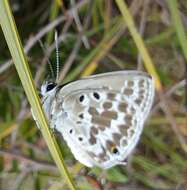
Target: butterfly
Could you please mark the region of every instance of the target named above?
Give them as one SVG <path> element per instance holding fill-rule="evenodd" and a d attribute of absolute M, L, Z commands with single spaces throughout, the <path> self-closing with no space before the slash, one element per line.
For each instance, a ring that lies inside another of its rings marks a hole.
<path fill-rule="evenodd" d="M 64 86 L 48 81 L 43 84 L 41 88 L 42 100 L 42 105 L 48 120 L 51 128 L 57 130 L 62 136 L 76 159 L 88 167 L 96 166 L 105 169 L 112 167 L 119 164 L 125 164 L 128 157 L 135 147 L 139 140 L 143 129 L 144 123 L 150 111 L 154 97 L 154 80 L 149 74 L 139 71 L 116 71 L 90 76 L 70 83 Z"/>

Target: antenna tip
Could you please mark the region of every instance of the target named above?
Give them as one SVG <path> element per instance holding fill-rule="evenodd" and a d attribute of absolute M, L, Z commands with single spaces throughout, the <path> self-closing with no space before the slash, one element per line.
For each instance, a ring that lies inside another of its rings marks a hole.
<path fill-rule="evenodd" d="M 57 41 L 58 35 L 58 33 L 56 29 L 55 31 L 55 41 Z"/>

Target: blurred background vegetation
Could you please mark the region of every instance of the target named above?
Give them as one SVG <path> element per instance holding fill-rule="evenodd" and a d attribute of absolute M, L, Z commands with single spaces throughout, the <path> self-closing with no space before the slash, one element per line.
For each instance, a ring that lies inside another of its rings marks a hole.
<path fill-rule="evenodd" d="M 172 189 L 183 190 L 187 189 L 187 157 L 186 90 L 186 65 L 187 57 L 185 53 L 185 40 L 179 39 L 182 35 L 180 28 L 181 21 L 185 32 L 187 25 L 187 0 L 181 0 L 176 4 L 172 4 L 175 0 L 130 0 L 126 1 L 137 28 L 143 39 L 153 61 L 162 86 L 162 92 L 158 88 L 154 104 L 149 118 L 145 125 L 141 140 L 136 149 L 130 158 L 127 167 L 118 166 L 106 171 L 96 168 L 86 168 L 74 159 L 65 142 L 58 138 L 68 168 L 79 189 L 86 190 L 123 190 Z M 146 70 L 141 56 L 129 31 L 124 22 L 121 22 L 122 16 L 115 1 L 111 0 L 69 0 L 49 0 L 43 1 L 39 0 L 27 1 L 11 0 L 10 3 L 29 63 L 35 83 L 39 89 L 42 82 L 49 75 L 48 58 L 53 63 L 54 69 L 56 61 L 54 38 L 54 31 L 57 30 L 59 34 L 60 62 L 61 66 L 60 79 L 61 83 L 66 83 L 91 74 L 130 69 Z M 60 175 L 51 157 L 44 140 L 31 115 L 29 105 L 13 63 L 1 30 L 0 39 L 0 156 L 0 189 L 4 190 L 41 189 L 53 190 L 66 189 L 65 181 Z M 175 20 L 179 12 L 180 22 Z M 45 51 L 41 49 L 40 40 L 44 46 Z"/>

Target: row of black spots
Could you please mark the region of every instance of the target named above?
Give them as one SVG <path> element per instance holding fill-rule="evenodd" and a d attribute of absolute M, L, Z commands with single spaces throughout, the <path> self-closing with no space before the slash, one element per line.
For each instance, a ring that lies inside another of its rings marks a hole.
<path fill-rule="evenodd" d="M 73 135 L 74 131 L 74 130 L 72 127 L 69 131 L 69 134 L 72 135 Z M 83 141 L 83 137 L 79 137 L 81 136 L 77 137 L 78 141 L 82 142 Z M 78 115 L 80 116 L 78 117 L 83 119 L 84 117 L 83 113 L 81 113 Z M 76 122 L 77 125 L 79 125 L 83 123 L 79 120 L 77 121 Z M 80 97 L 81 100 L 85 98 L 81 97 Z"/>
<path fill-rule="evenodd" d="M 102 105 L 105 111 L 106 110 L 112 110 L 112 108 L 117 109 L 117 112 L 122 112 L 123 114 L 123 112 L 127 114 L 128 112 L 128 110 L 129 108 L 131 112 L 131 109 L 130 108 L 133 106 L 130 106 L 127 102 L 123 100 L 124 101 L 115 101 L 115 100 L 112 102 L 108 100 L 107 99 L 104 103 L 103 101 L 103 105 Z M 132 112 L 135 112 L 134 108 L 132 108 Z"/>
<path fill-rule="evenodd" d="M 125 87 L 123 91 L 123 94 L 127 96 L 130 96 L 134 94 L 134 91 L 137 89 L 134 89 L 135 83 L 134 81 L 130 80 L 127 82 L 127 87 L 125 84 Z M 137 95 L 139 96 L 141 97 L 138 99 L 142 98 L 142 94 L 144 93 L 144 89 L 146 88 L 147 83 L 145 82 L 148 82 L 144 79 L 140 79 L 138 82 L 138 86 L 139 92 L 141 89 L 141 93 Z"/>
<path fill-rule="evenodd" d="M 97 92 L 93 92 L 93 94 L 92 94 L 94 99 L 98 101 L 98 99 L 99 101 L 101 97 L 99 93 Z M 86 98 L 86 96 L 87 95 L 83 94 L 79 96 L 79 101 L 80 103 L 84 103 L 84 102 Z"/>
<path fill-rule="evenodd" d="M 77 138 L 81 143 L 83 141 L 83 137 L 79 137 L 81 136 L 77 137 Z M 72 127 L 69 131 L 69 135 L 70 133 L 72 136 L 73 132 L 73 130 Z"/>

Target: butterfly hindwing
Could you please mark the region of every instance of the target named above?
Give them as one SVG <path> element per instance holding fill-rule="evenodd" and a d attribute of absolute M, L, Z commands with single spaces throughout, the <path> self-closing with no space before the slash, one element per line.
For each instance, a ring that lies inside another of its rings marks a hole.
<path fill-rule="evenodd" d="M 62 110 L 66 113 L 66 117 L 62 116 L 55 121 L 56 129 L 61 132 L 75 156 L 79 161 L 88 166 L 96 165 L 103 168 L 107 168 L 120 163 L 125 159 L 136 145 L 142 131 L 144 121 L 146 118 L 152 104 L 154 92 L 154 85 L 152 79 L 146 74 L 142 72 L 132 71 L 130 72 L 123 71 L 119 72 L 108 73 L 94 76 L 71 83 L 59 90 L 56 96 L 59 101 L 57 104 L 62 104 Z M 80 153 L 76 152 L 79 150 Z"/>

